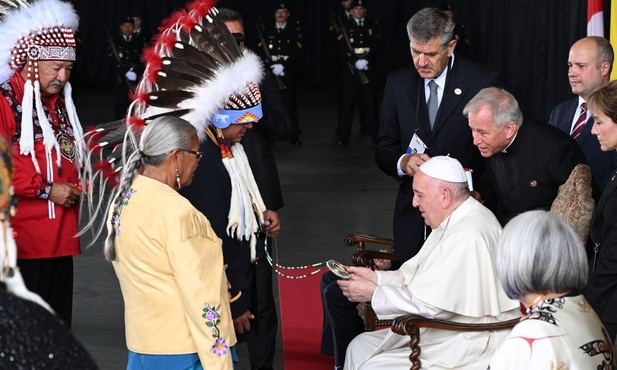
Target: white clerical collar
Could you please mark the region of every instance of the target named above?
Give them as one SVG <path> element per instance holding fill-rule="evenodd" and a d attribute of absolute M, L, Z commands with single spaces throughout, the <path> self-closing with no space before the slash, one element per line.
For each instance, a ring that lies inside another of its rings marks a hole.
<path fill-rule="evenodd" d="M 516 138 L 518 134 L 518 130 L 515 134 L 515 135 L 508 145 L 500 152 L 505 153 L 507 153 L 507 150 L 512 144 Z"/>

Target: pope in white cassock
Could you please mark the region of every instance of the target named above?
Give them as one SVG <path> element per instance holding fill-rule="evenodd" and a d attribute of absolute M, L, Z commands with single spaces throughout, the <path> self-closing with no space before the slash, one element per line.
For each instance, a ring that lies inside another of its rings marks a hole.
<path fill-rule="evenodd" d="M 491 256 L 500 236 L 502 228 L 492 213 L 470 195 L 464 170 L 455 158 L 439 156 L 432 158 L 421 165 L 413 180 L 413 206 L 418 207 L 432 232 L 417 255 L 403 264 L 398 271 L 374 271 L 361 267 L 347 267 L 352 275 L 350 280 L 338 280 L 343 293 L 350 301 L 359 302 L 370 301 L 379 318 L 390 319 L 403 314 L 411 313 L 433 318 L 468 323 L 487 323 L 512 319 L 520 315 L 519 303 L 508 298 L 502 288 L 495 271 Z M 507 331 L 495 332 L 454 332 L 425 328 L 421 333 L 421 360 L 423 369 L 485 369 L 495 350 L 507 336 Z M 396 334 L 389 329 L 364 333 L 356 337 L 348 347 L 345 360 L 345 369 L 409 369 L 409 337 Z"/>

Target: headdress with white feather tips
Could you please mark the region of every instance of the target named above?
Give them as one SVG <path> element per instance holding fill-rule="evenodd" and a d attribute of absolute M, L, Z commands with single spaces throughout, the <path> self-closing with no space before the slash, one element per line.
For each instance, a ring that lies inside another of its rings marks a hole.
<path fill-rule="evenodd" d="M 0 64 L 0 84 L 5 83 L 14 75 L 25 69 L 27 73 L 24 83 L 23 95 L 21 103 L 22 115 L 20 125 L 21 131 L 18 144 L 21 155 L 30 156 L 37 173 L 43 174 L 36 158 L 34 124 L 40 126 L 46 158 L 45 178 L 48 182 L 53 183 L 55 175 L 52 152 L 56 151 L 56 161 L 59 171 L 61 171 L 61 159 L 60 146 L 56 138 L 55 132 L 45 112 L 41 98 L 38 65 L 38 61 L 76 61 L 75 41 L 73 31 L 78 25 L 78 18 L 73 6 L 69 3 L 57 0 L 0 0 Z M 85 150 L 83 139 L 83 131 L 72 98 L 72 89 L 68 80 L 64 86 L 63 92 L 68 121 L 75 141 L 75 155 L 79 164 L 84 166 Z M 49 219 L 55 218 L 55 208 L 52 201 L 48 200 Z"/>
<path fill-rule="evenodd" d="M 50 166 L 52 149 L 56 151 L 58 165 L 60 165 L 60 150 L 53 129 L 44 112 L 40 96 L 40 89 L 38 71 L 38 61 L 51 60 L 74 61 L 76 57 L 75 44 L 73 31 L 78 25 L 78 18 L 73 6 L 69 3 L 57 0 L 36 0 L 31 2 L 23 0 L 0 0 L 0 80 L 1 84 L 23 68 L 27 68 L 27 77 L 25 83 L 22 104 L 24 112 L 36 110 L 43 135 L 43 140 L 48 158 L 48 166 Z M 33 114 L 22 114 L 21 135 L 19 141 L 21 155 L 30 155 L 38 173 L 42 173 L 34 154 Z M 64 89 L 64 96 L 69 120 L 76 142 L 78 160 L 83 160 L 82 152 L 84 148 L 82 143 L 83 133 L 72 99 L 70 82 L 66 82 Z"/>
<path fill-rule="evenodd" d="M 200 141 L 208 140 L 207 128 L 212 125 L 219 130 L 235 123 L 257 122 L 263 115 L 261 109 L 261 95 L 257 85 L 263 77 L 263 67 L 258 56 L 246 49 L 241 50 L 224 23 L 220 18 L 212 0 L 196 0 L 189 4 L 186 9 L 175 13 L 162 23 L 152 48 L 145 50 L 142 58 L 146 64 L 145 72 L 134 94 L 134 98 L 123 121 L 102 125 L 97 128 L 94 151 L 109 147 L 114 149 L 107 159 L 120 174 L 120 183 L 127 168 L 127 160 L 135 151 L 139 150 L 136 137 L 148 122 L 163 115 L 174 115 L 184 119 L 196 127 Z M 254 260 L 256 243 L 255 234 L 263 220 L 264 205 L 241 145 L 237 144 L 230 149 L 236 156 L 222 157 L 232 182 L 232 204 L 228 218 L 228 234 L 238 239 L 250 240 Z M 117 187 L 114 199 L 121 195 Z M 104 185 L 103 175 L 98 180 Z"/>

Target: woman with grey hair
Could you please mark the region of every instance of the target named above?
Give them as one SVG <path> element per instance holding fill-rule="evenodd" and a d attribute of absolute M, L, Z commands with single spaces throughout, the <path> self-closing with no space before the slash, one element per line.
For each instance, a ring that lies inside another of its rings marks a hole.
<path fill-rule="evenodd" d="M 205 216 L 176 191 L 190 184 L 202 155 L 196 130 L 190 123 L 174 116 L 162 116 L 147 124 L 141 133 L 136 133 L 133 125 L 129 130 L 128 137 L 133 137 L 137 145 L 126 152 L 120 180 L 109 206 L 108 229 L 104 252 L 107 259 L 111 261 L 120 283 L 125 305 L 125 321 L 127 345 L 129 352 L 127 369 L 163 368 L 176 369 L 231 369 L 232 363 L 229 349 L 236 341 L 230 309 L 221 243 Z"/>
<path fill-rule="evenodd" d="M 588 272 L 586 254 L 578 236 L 567 223 L 552 213 L 538 210 L 521 214 L 511 220 L 504 229 L 498 244 L 495 255 L 497 274 L 508 297 L 521 301 L 522 320 L 514 327 L 506 340 L 491 360 L 489 369 L 538 369 L 542 368 L 593 369 L 612 369 L 613 352 L 611 339 L 597 315 L 580 292 L 585 286 Z"/>

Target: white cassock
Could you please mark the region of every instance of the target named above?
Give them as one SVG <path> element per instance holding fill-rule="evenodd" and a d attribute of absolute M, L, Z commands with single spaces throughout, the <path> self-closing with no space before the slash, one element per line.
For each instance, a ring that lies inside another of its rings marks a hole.
<path fill-rule="evenodd" d="M 378 286 L 372 297 L 372 306 L 379 317 L 386 319 L 409 313 L 446 320 L 469 323 L 486 323 L 511 319 L 520 315 L 519 303 L 508 298 L 503 290 L 495 272 L 492 255 L 502 229 L 498 221 L 488 209 L 470 197 L 455 210 L 430 235 L 417 255 L 403 264 L 398 271 L 378 271 Z M 433 329 L 422 329 L 421 334 L 421 355 L 422 367 L 429 369 L 485 369 L 491 356 L 507 335 L 507 331 L 495 332 L 455 332 Z M 397 335 L 388 329 L 360 334 L 352 341 L 347 350 L 344 369 L 410 369 L 410 360 L 409 337 Z"/>

